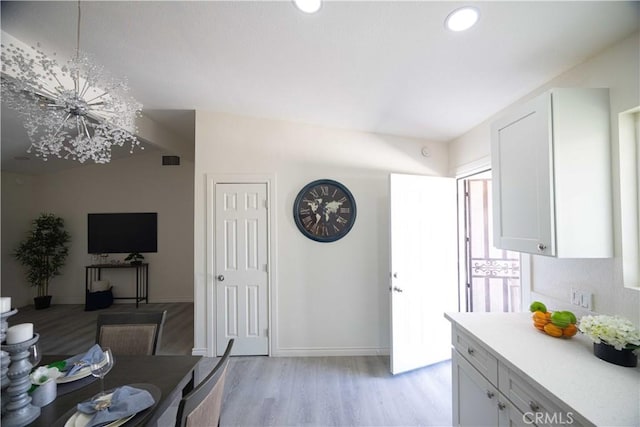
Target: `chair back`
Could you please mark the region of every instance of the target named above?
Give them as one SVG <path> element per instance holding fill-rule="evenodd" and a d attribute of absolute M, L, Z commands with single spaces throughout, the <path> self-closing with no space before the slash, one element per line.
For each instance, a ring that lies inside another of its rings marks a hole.
<path fill-rule="evenodd" d="M 188 427 L 219 426 L 224 391 L 224 387 L 229 358 L 234 341 L 234 339 L 229 340 L 224 354 L 213 369 L 201 383 L 189 393 L 181 399 L 178 409 L 176 423 L 176 427 Z"/>
<path fill-rule="evenodd" d="M 96 341 L 101 347 L 110 347 L 114 355 L 156 355 L 160 345 L 163 328 L 166 316 L 166 310 L 161 312 L 143 312 L 99 313 L 97 320 Z"/>

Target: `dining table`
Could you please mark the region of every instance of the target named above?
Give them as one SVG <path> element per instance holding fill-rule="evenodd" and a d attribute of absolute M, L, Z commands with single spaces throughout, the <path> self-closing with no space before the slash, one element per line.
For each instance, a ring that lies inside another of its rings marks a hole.
<path fill-rule="evenodd" d="M 104 387 L 106 391 L 111 391 L 119 387 L 126 385 L 148 390 L 155 399 L 154 405 L 140 412 L 122 426 L 124 427 L 147 426 L 156 426 L 160 418 L 173 403 L 193 389 L 196 367 L 203 356 L 174 355 L 132 356 L 116 355 L 114 365 L 110 372 L 104 377 Z M 68 420 L 75 412 L 77 404 L 90 399 L 101 391 L 100 379 L 90 376 L 71 382 L 57 384 L 57 397 L 49 404 L 42 407 L 40 416 L 28 426 L 36 427 L 64 427 Z M 58 361 L 67 359 L 70 355 L 43 355 L 41 365 L 45 365 Z"/>

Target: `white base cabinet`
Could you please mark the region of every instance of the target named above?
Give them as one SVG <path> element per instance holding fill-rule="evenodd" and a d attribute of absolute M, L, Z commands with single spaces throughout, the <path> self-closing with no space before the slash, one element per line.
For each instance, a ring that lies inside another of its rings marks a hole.
<path fill-rule="evenodd" d="M 495 357 L 479 342 L 453 326 L 453 344 L 452 355 L 453 425 L 474 427 L 489 426 L 557 426 L 569 424 L 575 426 L 580 425 L 571 417 L 571 412 L 564 409 L 528 385 L 526 381 L 499 359 Z"/>
<path fill-rule="evenodd" d="M 525 417 L 508 399 L 454 349 L 452 356 L 453 378 L 453 406 L 454 410 L 453 419 L 454 426 L 473 426 L 482 427 L 535 425 L 530 419 Z"/>
<path fill-rule="evenodd" d="M 604 258 L 613 256 L 610 122 L 608 89 L 563 88 L 551 90 L 526 103 L 515 108 L 491 125 L 491 143 L 493 193 L 494 245 L 499 248 L 528 253 L 567 258 Z"/>

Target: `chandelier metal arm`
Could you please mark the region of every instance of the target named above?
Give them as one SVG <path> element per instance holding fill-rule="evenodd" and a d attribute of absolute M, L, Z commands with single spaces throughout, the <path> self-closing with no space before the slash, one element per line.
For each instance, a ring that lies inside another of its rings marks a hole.
<path fill-rule="evenodd" d="M 109 93 L 107 92 L 103 92 L 102 94 L 98 95 L 93 98 L 90 99 L 86 101 L 88 104 L 92 105 L 93 101 L 97 100 L 98 99 L 104 98 L 104 97 L 109 95 Z"/>
<path fill-rule="evenodd" d="M 60 125 L 55 131 L 53 134 L 56 135 L 60 132 L 71 116 L 72 116 L 71 113 L 68 113 Z"/>
<path fill-rule="evenodd" d="M 90 88 L 89 81 L 85 79 L 83 87 L 79 94 L 77 95 L 81 98 L 84 98 Z"/>
<path fill-rule="evenodd" d="M 90 135 L 88 127 L 84 117 L 79 117 L 81 122 L 84 133 L 89 140 L 91 140 L 91 135 Z"/>
<path fill-rule="evenodd" d="M 58 84 L 58 87 L 64 87 L 64 86 L 60 81 L 58 78 L 57 74 L 53 74 L 53 78 L 55 79 Z"/>
<path fill-rule="evenodd" d="M 34 96 L 48 100 L 55 100 L 59 95 L 59 91 L 55 90 L 56 91 L 43 87 L 39 88 L 38 88 L 32 92 L 29 90 L 26 91 L 29 93 L 33 93 Z"/>

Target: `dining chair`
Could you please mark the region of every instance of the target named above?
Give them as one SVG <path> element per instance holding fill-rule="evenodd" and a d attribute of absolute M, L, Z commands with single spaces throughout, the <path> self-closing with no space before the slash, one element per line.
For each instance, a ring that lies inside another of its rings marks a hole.
<path fill-rule="evenodd" d="M 212 427 L 220 425 L 220 419 L 226 374 L 229 360 L 229 356 L 233 347 L 234 339 L 230 339 L 223 355 L 211 372 L 207 377 L 190 392 L 181 399 L 178 409 L 176 423 L 176 427 Z"/>
<path fill-rule="evenodd" d="M 97 318 L 96 342 L 103 347 L 109 347 L 114 355 L 156 355 L 160 345 L 162 333 L 167 311 L 158 312 L 131 312 L 109 313 L 100 313 Z"/>

